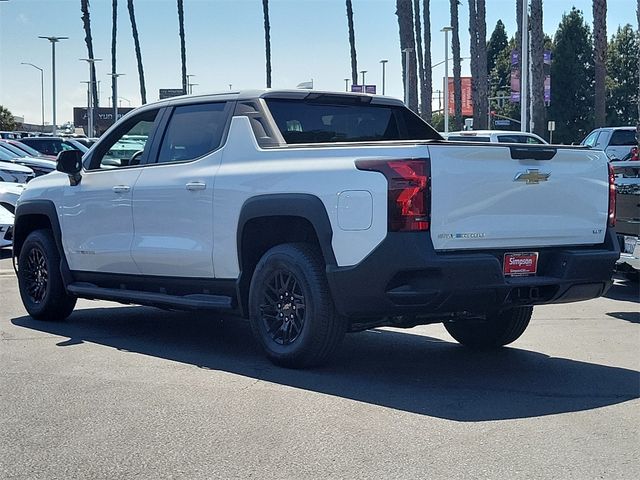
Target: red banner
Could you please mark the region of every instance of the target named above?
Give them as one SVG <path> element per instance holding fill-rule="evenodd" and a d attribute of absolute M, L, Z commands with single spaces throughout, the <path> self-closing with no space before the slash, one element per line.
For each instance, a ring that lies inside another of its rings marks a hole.
<path fill-rule="evenodd" d="M 471 77 L 461 77 L 462 93 L 462 115 L 466 117 L 473 117 L 473 105 L 471 91 Z M 449 109 L 450 115 L 454 115 L 455 111 L 454 88 L 454 81 L 453 77 L 449 77 L 448 81 L 449 85 Z"/>

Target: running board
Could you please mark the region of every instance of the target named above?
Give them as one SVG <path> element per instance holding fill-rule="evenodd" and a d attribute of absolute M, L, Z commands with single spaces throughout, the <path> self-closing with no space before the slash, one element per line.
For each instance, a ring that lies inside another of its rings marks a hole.
<path fill-rule="evenodd" d="M 96 299 L 113 301 L 126 304 L 136 304 L 183 310 L 233 310 L 233 305 L 232 298 L 227 296 L 200 294 L 194 294 L 179 296 L 150 292 L 121 289 L 103 288 L 90 283 L 81 282 L 77 282 L 67 285 L 68 292 L 79 297 L 87 299 Z"/>

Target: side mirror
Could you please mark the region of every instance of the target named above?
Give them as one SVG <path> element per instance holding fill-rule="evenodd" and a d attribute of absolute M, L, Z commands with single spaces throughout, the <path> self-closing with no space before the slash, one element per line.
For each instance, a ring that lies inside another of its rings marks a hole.
<path fill-rule="evenodd" d="M 70 183 L 73 187 L 81 182 L 82 161 L 82 152 L 75 150 L 66 150 L 58 153 L 56 170 L 65 173 L 69 176 Z"/>

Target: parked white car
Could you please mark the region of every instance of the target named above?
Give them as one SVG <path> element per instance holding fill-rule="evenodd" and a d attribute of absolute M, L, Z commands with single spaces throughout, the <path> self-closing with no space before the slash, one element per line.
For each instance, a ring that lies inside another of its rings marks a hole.
<path fill-rule="evenodd" d="M 7 247 L 12 245 L 12 238 L 14 219 L 14 215 L 6 209 L 0 204 L 0 248 Z"/>
<path fill-rule="evenodd" d="M 23 165 L 15 164 L 10 161 L 2 161 L 0 156 L 0 182 L 26 183 L 36 177 L 32 169 Z"/>
<path fill-rule="evenodd" d="M 8 210 L 13 214 L 18 200 L 21 194 L 25 187 L 25 184 L 16 183 L 10 182 L 0 182 L 0 206 L 2 206 Z"/>
<path fill-rule="evenodd" d="M 629 154 L 634 146 L 638 146 L 638 141 L 636 137 L 636 127 L 632 126 L 626 126 L 622 127 L 615 127 L 599 128 L 592 131 L 580 144 L 585 145 L 598 150 L 603 150 L 611 160 L 622 160 Z"/>
<path fill-rule="evenodd" d="M 467 131 L 450 132 L 443 136 L 450 141 L 468 141 L 479 142 L 502 143 L 514 143 L 537 144 L 549 144 L 544 139 L 533 133 L 525 132 L 502 130 L 471 130 Z"/>

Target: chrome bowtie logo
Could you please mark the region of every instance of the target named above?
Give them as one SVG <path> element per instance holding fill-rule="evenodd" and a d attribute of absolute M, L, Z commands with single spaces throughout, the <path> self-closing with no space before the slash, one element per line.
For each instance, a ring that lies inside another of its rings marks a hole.
<path fill-rule="evenodd" d="M 551 174 L 552 173 L 540 173 L 538 169 L 527 169 L 526 172 L 519 173 L 515 176 L 514 181 L 520 182 L 524 182 L 527 184 L 537 184 L 548 180 Z"/>

